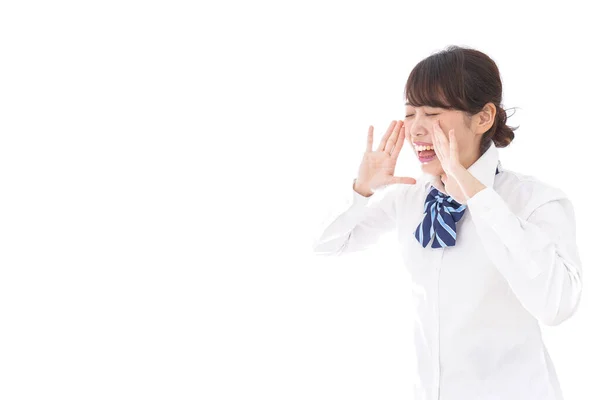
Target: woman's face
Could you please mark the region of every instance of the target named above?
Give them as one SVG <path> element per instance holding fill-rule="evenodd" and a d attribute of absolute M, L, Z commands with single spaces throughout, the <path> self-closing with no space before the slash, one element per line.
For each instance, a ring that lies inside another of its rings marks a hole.
<path fill-rule="evenodd" d="M 459 157 L 462 165 L 466 168 L 470 167 L 479 157 L 479 147 L 481 136 L 476 134 L 471 128 L 470 124 L 471 119 L 467 118 L 467 114 L 463 111 L 424 106 L 420 107 L 415 107 L 411 105 L 406 105 L 406 114 L 404 119 L 406 139 L 410 143 L 415 155 L 421 164 L 421 170 L 425 173 L 436 176 L 441 176 L 444 172 L 438 158 L 434 154 L 433 159 L 419 158 L 419 152 L 415 147 L 420 142 L 433 147 L 433 124 L 435 120 L 439 120 L 444 134 L 449 142 L 448 132 L 452 129 L 454 129 L 459 151 Z M 424 154 L 428 154 L 432 152 L 425 151 Z"/>

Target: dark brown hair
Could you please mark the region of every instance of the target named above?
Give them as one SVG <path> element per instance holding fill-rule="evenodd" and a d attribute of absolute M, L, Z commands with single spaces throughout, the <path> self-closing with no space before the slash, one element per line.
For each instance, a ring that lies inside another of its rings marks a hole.
<path fill-rule="evenodd" d="M 443 50 L 433 54 L 419 62 L 410 73 L 404 91 L 407 102 L 415 107 L 426 106 L 465 111 L 470 116 L 480 112 L 487 103 L 493 103 L 496 107 L 496 113 L 495 120 L 491 128 L 483 134 L 480 147 L 480 154 L 484 153 L 490 146 L 492 141 L 500 148 L 508 146 L 514 138 L 514 132 L 517 128 L 506 126 L 507 115 L 501 103 L 502 99 L 502 84 L 499 70 L 495 62 L 487 55 L 477 50 L 456 46 L 448 46 Z"/>

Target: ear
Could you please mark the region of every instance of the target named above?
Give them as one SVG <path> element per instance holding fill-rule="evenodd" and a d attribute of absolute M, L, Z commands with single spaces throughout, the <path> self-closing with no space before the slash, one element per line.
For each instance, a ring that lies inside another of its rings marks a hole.
<path fill-rule="evenodd" d="M 480 112 L 476 114 L 477 118 L 475 120 L 476 125 L 474 128 L 476 134 L 482 134 L 488 131 L 493 125 L 495 120 L 496 114 L 496 107 L 493 103 L 489 102 L 484 106 Z"/>

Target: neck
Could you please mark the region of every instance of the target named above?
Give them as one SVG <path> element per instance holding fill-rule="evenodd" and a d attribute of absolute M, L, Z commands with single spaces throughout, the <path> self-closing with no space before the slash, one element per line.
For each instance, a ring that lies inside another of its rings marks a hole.
<path fill-rule="evenodd" d="M 467 169 L 473 165 L 481 156 L 481 153 L 480 155 L 478 150 L 475 152 L 470 154 L 467 158 L 462 160 L 461 163 L 465 168 L 466 169 Z"/>

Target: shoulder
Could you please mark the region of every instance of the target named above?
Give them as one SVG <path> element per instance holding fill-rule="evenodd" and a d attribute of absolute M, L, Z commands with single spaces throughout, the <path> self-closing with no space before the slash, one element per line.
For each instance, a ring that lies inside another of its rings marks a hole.
<path fill-rule="evenodd" d="M 557 186 L 541 180 L 534 176 L 514 171 L 505 168 L 497 177 L 494 183 L 494 190 L 499 193 L 512 209 L 524 218 L 528 218 L 534 210 L 543 205 L 555 201 L 569 201 L 567 194 Z"/>

